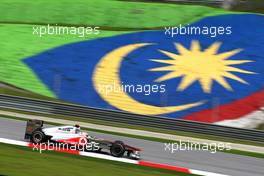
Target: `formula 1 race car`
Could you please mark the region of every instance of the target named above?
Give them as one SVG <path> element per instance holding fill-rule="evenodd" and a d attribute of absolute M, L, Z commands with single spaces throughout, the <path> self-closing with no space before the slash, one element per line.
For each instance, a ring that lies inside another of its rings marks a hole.
<path fill-rule="evenodd" d="M 35 144 L 41 144 L 50 142 L 54 144 L 65 144 L 69 146 L 77 145 L 78 146 L 77 150 L 83 149 L 87 149 L 88 144 L 90 149 L 84 151 L 89 151 L 98 152 L 102 153 L 102 150 L 107 150 L 112 156 L 117 157 L 123 157 L 126 152 L 127 157 L 133 159 L 140 159 L 140 149 L 132 147 L 123 143 L 122 141 L 110 141 L 89 136 L 87 132 L 82 132 L 79 125 L 71 126 L 64 126 L 48 127 L 44 128 L 43 125 L 44 122 L 40 120 L 28 120 L 25 133 L 25 139 Z"/>

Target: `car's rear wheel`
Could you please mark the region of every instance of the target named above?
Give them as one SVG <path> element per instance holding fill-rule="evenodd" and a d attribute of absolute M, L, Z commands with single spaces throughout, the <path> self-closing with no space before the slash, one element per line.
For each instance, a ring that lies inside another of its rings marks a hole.
<path fill-rule="evenodd" d="M 33 132 L 31 138 L 31 142 L 36 143 L 36 144 L 39 143 L 45 142 L 45 135 L 41 130 L 37 130 Z"/>
<path fill-rule="evenodd" d="M 122 157 L 124 155 L 125 151 L 125 147 L 123 142 L 121 141 L 115 141 L 112 145 L 110 149 L 111 155 L 117 157 Z"/>

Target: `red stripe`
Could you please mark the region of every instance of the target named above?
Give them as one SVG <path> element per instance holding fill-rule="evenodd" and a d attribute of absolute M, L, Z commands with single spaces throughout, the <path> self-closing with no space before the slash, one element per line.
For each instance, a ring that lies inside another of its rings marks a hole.
<path fill-rule="evenodd" d="M 224 120 L 235 119 L 239 118 L 259 109 L 264 106 L 264 89 L 262 90 L 257 92 L 246 97 L 242 99 L 237 100 L 230 103 L 219 106 L 213 109 L 204 110 L 199 112 L 193 113 L 192 114 L 185 117 L 184 116 L 184 120 L 189 120 L 203 122 L 211 123 Z"/>
<path fill-rule="evenodd" d="M 59 152 L 72 154 L 79 155 L 79 151 L 75 150 L 71 150 L 57 147 L 56 149 L 56 147 L 52 148 L 50 146 L 48 150 L 50 151 L 54 151 Z M 40 147 L 43 151 L 47 149 L 43 146 L 45 145 L 34 144 L 30 143 L 28 145 L 29 148 L 36 148 L 40 149 Z"/>
<path fill-rule="evenodd" d="M 160 164 L 149 162 L 143 161 L 139 161 L 138 164 L 140 165 L 152 167 L 156 168 L 160 168 L 170 170 L 181 172 L 188 173 L 192 173 L 188 170 L 190 169 L 184 168 L 183 168 L 175 166 L 166 165 Z"/>

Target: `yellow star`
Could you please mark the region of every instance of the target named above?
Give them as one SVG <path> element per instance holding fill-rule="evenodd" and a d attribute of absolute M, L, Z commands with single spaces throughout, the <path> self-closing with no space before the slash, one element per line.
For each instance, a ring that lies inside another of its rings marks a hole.
<path fill-rule="evenodd" d="M 191 85 L 198 80 L 202 88 L 205 93 L 210 93 L 213 81 L 216 81 L 226 89 L 232 92 L 232 88 L 229 84 L 225 79 L 225 77 L 235 80 L 244 84 L 248 84 L 246 81 L 230 72 L 236 72 L 248 74 L 256 74 L 253 72 L 244 70 L 231 66 L 232 65 L 241 64 L 250 62 L 254 62 L 251 60 L 226 60 L 230 57 L 240 52 L 242 49 L 237 49 L 230 51 L 222 53 L 217 53 L 221 45 L 221 42 L 216 42 L 206 49 L 203 52 L 198 41 L 192 41 L 190 50 L 186 49 L 185 47 L 178 43 L 175 44 L 179 54 L 177 54 L 162 50 L 158 50 L 172 59 L 170 60 L 151 60 L 160 63 L 171 64 L 168 66 L 150 69 L 149 71 L 169 71 L 171 72 L 155 80 L 156 82 L 160 82 L 179 77 L 183 77 L 177 89 L 179 91 L 183 91 Z"/>

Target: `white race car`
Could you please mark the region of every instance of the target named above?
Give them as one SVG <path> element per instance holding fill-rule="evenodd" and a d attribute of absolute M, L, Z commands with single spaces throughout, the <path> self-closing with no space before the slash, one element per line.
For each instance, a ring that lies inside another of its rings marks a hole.
<path fill-rule="evenodd" d="M 112 156 L 118 157 L 122 157 L 126 153 L 128 158 L 136 159 L 140 159 L 140 149 L 124 144 L 122 141 L 110 141 L 89 136 L 87 132 L 82 132 L 79 125 L 71 126 L 59 126 L 43 128 L 43 121 L 37 120 L 28 120 L 25 135 L 25 140 L 29 140 L 33 143 L 37 144 L 50 142 L 55 143 L 63 144 L 67 144 L 67 146 L 72 146 L 74 145 L 79 147 L 77 149 L 90 149 L 87 151 L 101 152 L 105 150 L 109 151 Z"/>

